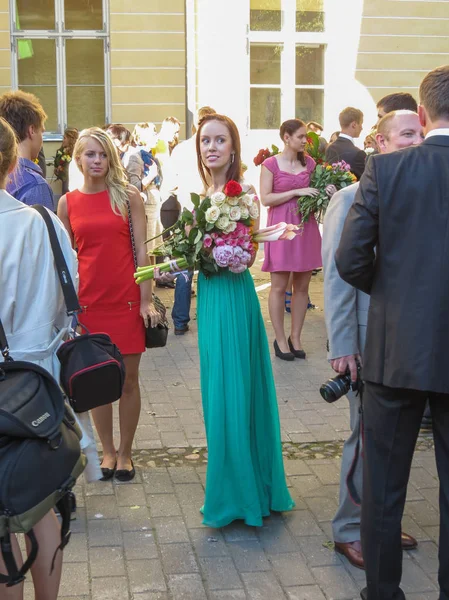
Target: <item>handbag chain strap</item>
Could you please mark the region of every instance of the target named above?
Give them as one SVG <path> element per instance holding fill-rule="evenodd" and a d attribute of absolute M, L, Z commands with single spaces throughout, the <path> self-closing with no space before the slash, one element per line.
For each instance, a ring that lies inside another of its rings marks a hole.
<path fill-rule="evenodd" d="M 127 197 L 127 202 L 128 220 L 130 235 L 132 248 L 133 256 L 135 271 L 137 271 L 138 264 L 137 259 L 137 255 L 135 241 L 133 226 L 131 212 L 131 208 L 129 199 Z"/>
<path fill-rule="evenodd" d="M 9 353 L 9 348 L 8 343 L 3 325 L 1 319 L 0 320 L 0 351 L 6 362 L 10 362 L 13 360 Z"/>

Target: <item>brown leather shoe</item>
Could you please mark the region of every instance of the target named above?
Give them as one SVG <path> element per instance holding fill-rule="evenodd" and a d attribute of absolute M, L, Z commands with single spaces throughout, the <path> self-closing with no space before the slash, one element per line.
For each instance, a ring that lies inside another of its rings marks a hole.
<path fill-rule="evenodd" d="M 401 541 L 402 549 L 405 550 L 412 550 L 417 548 L 418 544 L 417 540 L 410 535 L 403 532 L 401 534 Z"/>
<path fill-rule="evenodd" d="M 356 541 L 348 543 L 335 542 L 334 546 L 336 551 L 346 557 L 350 564 L 359 569 L 365 570 L 364 562 L 362 554 L 362 549 L 360 541 Z"/>

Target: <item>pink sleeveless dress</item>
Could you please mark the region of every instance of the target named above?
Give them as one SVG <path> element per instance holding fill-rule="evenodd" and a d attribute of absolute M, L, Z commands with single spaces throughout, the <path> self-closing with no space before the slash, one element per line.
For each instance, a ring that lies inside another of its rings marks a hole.
<path fill-rule="evenodd" d="M 278 241 L 264 244 L 265 259 L 261 270 L 268 272 L 278 272 L 282 271 L 295 272 L 305 272 L 322 267 L 321 250 L 321 236 L 316 219 L 312 217 L 304 225 L 303 231 L 290 241 Z M 315 167 L 315 161 L 310 157 L 306 156 L 306 170 L 298 174 L 289 173 L 281 170 L 275 156 L 264 160 L 263 166 L 273 173 L 273 193 L 280 193 L 301 188 L 309 187 L 311 174 Z M 297 196 L 280 205 L 268 208 L 267 226 L 283 222 L 299 225 L 302 216 L 298 213 Z"/>

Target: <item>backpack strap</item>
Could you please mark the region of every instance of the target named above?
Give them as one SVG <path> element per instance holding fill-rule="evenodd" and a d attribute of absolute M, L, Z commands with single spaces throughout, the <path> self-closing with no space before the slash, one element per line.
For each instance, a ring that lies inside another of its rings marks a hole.
<path fill-rule="evenodd" d="M 75 288 L 65 259 L 56 233 L 53 221 L 48 211 L 41 205 L 33 205 L 33 207 L 43 218 L 47 228 L 58 275 L 61 285 L 67 309 L 67 315 L 72 316 L 81 310 Z"/>
<path fill-rule="evenodd" d="M 12 549 L 11 539 L 9 531 L 2 539 L 0 545 L 1 551 L 8 575 L 0 574 L 0 583 L 6 584 L 7 587 L 11 587 L 20 583 L 25 580 L 25 575 L 29 570 L 36 559 L 38 552 L 39 546 L 33 530 L 32 529 L 26 534 L 29 539 L 31 544 L 30 551 L 27 559 L 20 569 L 18 569 Z"/>
<path fill-rule="evenodd" d="M 61 518 L 61 543 L 57 548 L 53 557 L 50 574 L 53 572 L 58 551 L 64 549 L 70 541 L 71 533 L 70 529 L 71 513 L 72 506 L 69 491 L 55 504 L 60 514 Z"/>

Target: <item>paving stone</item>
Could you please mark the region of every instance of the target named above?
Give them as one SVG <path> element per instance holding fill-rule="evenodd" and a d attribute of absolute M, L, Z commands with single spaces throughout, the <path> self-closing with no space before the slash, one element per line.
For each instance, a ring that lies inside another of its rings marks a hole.
<path fill-rule="evenodd" d="M 259 529 L 258 536 L 265 551 L 270 555 L 275 554 L 293 552 L 298 551 L 299 547 L 297 543 L 286 527 L 283 521 L 277 522 L 273 521 L 269 523 L 267 519 L 262 528 Z"/>
<path fill-rule="evenodd" d="M 100 518 L 109 519 L 116 519 L 118 516 L 118 510 L 117 501 L 114 495 L 109 496 L 91 496 L 86 498 L 86 511 L 88 519 L 96 519 Z"/>
<path fill-rule="evenodd" d="M 145 486 L 145 492 L 148 494 L 167 494 L 173 492 L 173 487 L 172 482 L 169 475 L 165 469 L 158 469 L 160 470 L 148 471 L 144 471 L 143 475 L 142 475 Z"/>
<path fill-rule="evenodd" d="M 108 577 L 104 578 L 92 578 L 92 600 L 129 600 L 130 596 L 129 592 L 127 579 L 124 577 Z"/>
<path fill-rule="evenodd" d="M 123 538 L 126 560 L 152 559 L 158 557 L 158 553 L 153 534 L 150 532 L 124 532 Z"/>
<path fill-rule="evenodd" d="M 286 460 L 284 462 L 285 468 L 285 472 L 287 476 L 298 475 L 312 475 L 312 472 L 309 466 L 302 460 Z"/>
<path fill-rule="evenodd" d="M 189 529 L 189 534 L 197 556 L 200 557 L 216 557 L 229 555 L 229 550 L 220 531 L 202 527 L 200 528 Z"/>
<path fill-rule="evenodd" d="M 344 567 L 328 566 L 324 567 L 311 568 L 312 573 L 321 589 L 325 591 L 327 596 L 333 600 L 346 600 L 359 597 L 359 591 Z"/>
<path fill-rule="evenodd" d="M 88 561 L 87 540 L 85 535 L 80 533 L 72 533 L 70 539 L 70 543 L 65 547 L 64 552 L 64 563 L 76 562 L 80 562 L 87 563 Z"/>
<path fill-rule="evenodd" d="M 210 591 L 209 596 L 210 600 L 246 600 L 247 598 L 246 592 L 243 590 L 219 590 L 215 591 Z"/>
<path fill-rule="evenodd" d="M 162 545 L 161 549 L 162 561 L 165 574 L 174 574 L 193 573 L 198 571 L 198 566 L 190 543 L 173 543 L 175 544 Z"/>
<path fill-rule="evenodd" d="M 162 417 L 177 417 L 177 413 L 175 409 L 171 403 L 152 403 L 151 406 L 152 411 L 154 411 L 156 419 Z M 160 426 L 160 422 L 158 420 L 156 424 L 159 429 Z"/>
<path fill-rule="evenodd" d="M 284 592 L 272 572 L 265 572 L 261 573 L 246 573 L 242 574 L 242 577 L 247 593 L 249 600 L 255 600 L 267 599 L 274 600 L 285 600 Z"/>
<path fill-rule="evenodd" d="M 315 584 L 315 580 L 312 574 L 308 568 L 304 556 L 299 552 L 292 553 L 273 555 L 270 560 L 274 570 L 281 585 L 286 587 L 304 585 L 311 585 Z"/>
<path fill-rule="evenodd" d="M 209 558 L 200 558 L 199 560 L 202 572 L 205 579 L 210 590 L 222 590 L 239 589 L 243 587 L 242 582 L 231 558 L 223 557 L 213 557 Z"/>
<path fill-rule="evenodd" d="M 179 600 L 206 600 L 206 593 L 200 576 L 196 574 L 178 574 L 169 576 L 168 585 L 174 599 Z"/>
<path fill-rule="evenodd" d="M 161 432 L 161 437 L 162 443 L 164 447 L 188 447 L 189 445 L 185 436 L 182 431 L 176 432 L 171 431 L 169 432 Z"/>
<path fill-rule="evenodd" d="M 89 575 L 87 562 L 85 563 L 63 563 L 62 572 L 62 578 L 60 588 L 59 597 L 73 595 L 74 589 L 79 596 L 89 595 Z"/>
<path fill-rule="evenodd" d="M 170 517 L 170 519 L 162 517 L 163 518 L 154 519 L 155 530 L 156 528 L 157 542 L 160 544 L 171 544 L 176 543 L 189 542 L 189 535 L 186 526 L 182 517 Z"/>
<path fill-rule="evenodd" d="M 330 549 L 328 545 L 332 538 L 327 538 L 316 536 L 304 536 L 297 538 L 303 555 L 307 558 L 307 565 L 310 567 L 335 565 L 340 566 L 341 562 L 336 552 L 332 549 Z"/>
<path fill-rule="evenodd" d="M 125 576 L 125 568 L 123 550 L 121 546 L 119 547 L 98 547 L 90 548 L 89 555 L 89 562 L 92 577 L 118 577 Z"/>
<path fill-rule="evenodd" d="M 226 542 L 257 541 L 256 528 L 247 526 L 242 522 L 237 521 L 221 529 L 222 531 Z"/>
<path fill-rule="evenodd" d="M 287 596 L 289 600 L 326 600 L 326 597 L 317 585 L 311 586 L 303 586 L 286 589 Z"/>
<path fill-rule="evenodd" d="M 149 509 L 146 505 L 142 506 L 135 506 L 129 507 L 127 506 L 119 507 L 119 514 L 122 531 L 133 531 L 150 530 L 152 526 Z"/>
<path fill-rule="evenodd" d="M 406 595 L 410 592 L 428 592 L 433 591 L 436 589 L 431 580 L 426 575 L 420 566 L 416 564 L 413 560 L 409 559 L 410 560 L 403 560 L 403 571 L 401 585 L 401 587 Z"/>
<path fill-rule="evenodd" d="M 235 566 L 240 573 L 247 572 L 267 571 L 271 570 L 271 566 L 265 554 L 262 546 L 259 541 L 255 540 L 256 541 L 241 541 L 228 544 L 228 549 L 234 561 Z"/>
<path fill-rule="evenodd" d="M 120 546 L 122 543 L 122 533 L 119 519 L 99 519 L 90 521 L 88 526 L 89 532 L 89 547 L 102 546 Z"/>
<path fill-rule="evenodd" d="M 116 489 L 117 502 L 119 506 L 125 506 L 129 507 L 136 506 L 141 506 L 146 504 L 146 498 L 143 490 L 141 485 L 128 483 L 127 485 L 117 486 Z"/>
<path fill-rule="evenodd" d="M 197 472 L 193 469 L 189 467 L 169 467 L 168 472 L 172 482 L 175 484 L 181 484 L 198 483 L 199 480 Z"/>
<path fill-rule="evenodd" d="M 321 536 L 323 532 L 315 520 L 313 514 L 309 511 L 294 511 L 285 514 L 285 524 L 294 536 L 308 536 L 317 535 Z"/>
<path fill-rule="evenodd" d="M 131 592 L 135 595 L 148 592 L 164 592 L 166 589 L 166 584 L 162 568 L 159 560 L 155 559 L 156 560 L 130 560 L 127 562 L 127 566 Z"/>
<path fill-rule="evenodd" d="M 164 517 L 177 516 L 181 515 L 181 509 L 175 494 L 164 494 L 154 495 L 152 494 L 147 496 L 147 501 L 152 517 Z"/>

